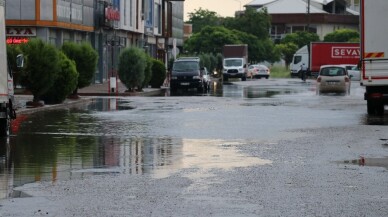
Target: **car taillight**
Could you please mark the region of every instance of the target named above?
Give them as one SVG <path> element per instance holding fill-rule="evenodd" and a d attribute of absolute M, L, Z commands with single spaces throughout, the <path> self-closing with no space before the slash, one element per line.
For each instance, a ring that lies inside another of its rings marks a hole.
<path fill-rule="evenodd" d="M 348 77 L 345 77 L 345 82 L 349 82 L 350 81 Z"/>
<path fill-rule="evenodd" d="M 321 77 L 318 77 L 317 80 L 317 82 L 321 82 Z"/>

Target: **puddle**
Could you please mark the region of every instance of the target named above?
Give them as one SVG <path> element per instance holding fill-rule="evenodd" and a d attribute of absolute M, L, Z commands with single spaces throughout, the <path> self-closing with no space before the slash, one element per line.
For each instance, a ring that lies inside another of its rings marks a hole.
<path fill-rule="evenodd" d="M 0 187 L 0 199 L 16 197 L 26 197 L 25 193 L 12 190 L 16 187 L 35 182 L 48 182 L 55 183 L 61 180 L 81 179 L 85 177 L 104 174 L 108 175 L 127 174 L 139 175 L 148 174 L 154 178 L 160 178 L 167 177 L 177 172 L 187 169 L 185 175 L 190 178 L 195 179 L 211 175 L 213 170 L 228 170 L 238 167 L 244 167 L 265 165 L 273 163 L 268 160 L 248 156 L 239 151 L 238 146 L 243 145 L 243 142 L 209 139 L 187 139 L 168 137 L 147 137 L 116 134 L 112 135 L 92 133 L 104 130 L 99 128 L 106 123 L 87 118 L 90 124 L 86 125 L 75 116 L 71 116 L 74 122 L 67 120 L 58 120 L 45 128 L 40 129 L 30 128 L 40 121 L 40 116 L 30 116 L 27 123 L 20 123 L 19 134 L 11 136 L 9 140 L 2 142 L 0 152 Z M 73 127 L 75 132 L 69 131 L 63 134 L 64 126 Z M 59 115 L 58 111 L 54 113 L 56 117 L 65 117 L 65 114 Z M 47 119 L 50 113 L 46 113 Z M 93 129 L 95 127 L 101 130 Z"/>
<path fill-rule="evenodd" d="M 350 160 L 346 160 L 338 163 L 342 164 L 346 164 L 362 166 L 375 167 L 382 167 L 388 169 L 388 157 L 382 158 L 369 158 L 359 157 L 361 158 Z"/>

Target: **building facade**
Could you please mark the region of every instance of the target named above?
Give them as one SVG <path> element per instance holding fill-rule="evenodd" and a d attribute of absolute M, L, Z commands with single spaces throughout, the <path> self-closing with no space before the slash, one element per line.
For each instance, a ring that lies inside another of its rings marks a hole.
<path fill-rule="evenodd" d="M 85 42 L 90 42 L 99 55 L 98 66 L 92 83 L 101 83 L 107 80 L 112 76 L 117 76 L 117 70 L 119 54 L 124 48 L 132 46 L 143 48 L 150 55 L 167 63 L 167 59 L 171 57 L 174 46 L 183 46 L 183 1 L 163 0 L 6 0 L 6 35 L 8 44 L 16 44 L 25 43 L 32 38 L 38 38 L 59 48 L 64 42 L 69 41 L 78 43 Z"/>
<path fill-rule="evenodd" d="M 281 40 L 287 34 L 299 31 L 308 31 L 317 33 L 322 41 L 324 37 L 327 34 L 343 28 L 359 30 L 359 12 L 351 9 L 351 7 L 355 8 L 359 1 L 355 0 L 351 1 L 339 0 L 289 0 L 285 1 L 281 0 L 255 0 L 244 6 L 247 7 L 252 7 L 258 10 L 266 9 L 271 16 L 271 28 L 270 32 L 271 38 L 275 41 Z"/>

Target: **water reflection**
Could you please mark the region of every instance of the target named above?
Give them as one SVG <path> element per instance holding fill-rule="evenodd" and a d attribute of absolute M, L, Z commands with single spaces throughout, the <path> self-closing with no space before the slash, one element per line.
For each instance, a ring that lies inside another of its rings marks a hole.
<path fill-rule="evenodd" d="M 363 166 L 378 167 L 382 167 L 388 169 L 388 158 L 366 158 L 361 156 L 360 158 L 351 160 L 346 160 L 341 163 L 348 164 Z"/>
<path fill-rule="evenodd" d="M 386 114 L 381 116 L 375 115 L 370 115 L 364 114 L 366 115 L 362 117 L 362 121 L 361 122 L 366 125 L 388 125 L 388 115 L 386 112 Z"/>
<path fill-rule="evenodd" d="M 190 140 L 166 136 L 158 137 L 147 136 L 148 130 L 152 129 L 152 122 L 148 122 L 143 119 L 139 120 L 133 117 L 133 108 L 128 100 L 103 98 L 95 100 L 88 104 L 74 108 L 51 110 L 22 116 L 18 121 L 14 122 L 16 131 L 7 139 L 1 141 L 0 148 L 0 199 L 12 197 L 16 195 L 12 188 L 22 185 L 39 181 L 46 181 L 54 183 L 59 180 L 81 179 L 87 176 L 102 174 L 149 174 L 155 177 L 165 177 L 183 168 L 195 168 L 203 172 L 192 174 L 194 178 L 213 168 L 227 169 L 246 166 L 267 164 L 271 162 L 252 157 L 248 157 L 238 153 L 236 146 L 241 143 L 234 144 L 227 141 L 215 140 Z"/>

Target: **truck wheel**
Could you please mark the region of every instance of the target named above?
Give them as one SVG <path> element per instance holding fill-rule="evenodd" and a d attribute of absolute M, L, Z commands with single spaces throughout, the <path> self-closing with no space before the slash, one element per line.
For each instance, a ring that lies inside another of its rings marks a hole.
<path fill-rule="evenodd" d="M 5 137 L 9 135 L 10 123 L 8 119 L 6 118 L 2 118 L 4 119 L 0 119 L 0 137 Z"/>
<path fill-rule="evenodd" d="M 380 116 L 384 114 L 384 104 L 382 103 L 376 103 L 372 102 L 369 100 L 367 100 L 367 113 L 370 115 L 378 115 Z"/>
<path fill-rule="evenodd" d="M 369 115 L 373 115 L 374 113 L 374 107 L 373 103 L 368 100 L 367 101 L 367 112 Z"/>
<path fill-rule="evenodd" d="M 376 115 L 377 115 L 381 116 L 384 115 L 384 104 L 382 103 L 378 103 L 375 108 L 376 108 Z"/>

